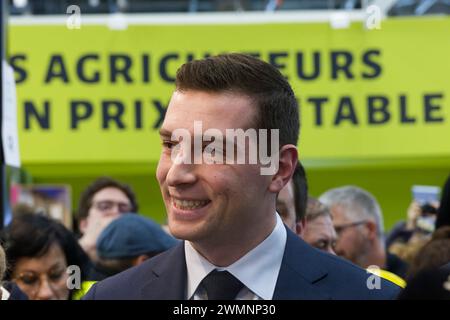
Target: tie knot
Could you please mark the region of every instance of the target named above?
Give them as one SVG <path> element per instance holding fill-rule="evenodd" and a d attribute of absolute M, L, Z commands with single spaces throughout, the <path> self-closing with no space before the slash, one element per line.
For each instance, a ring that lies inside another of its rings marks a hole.
<path fill-rule="evenodd" d="M 223 271 L 213 270 L 202 280 L 202 284 L 207 294 L 208 300 L 231 300 L 235 299 L 240 290 L 243 288 L 243 284 L 235 277 L 227 271 Z"/>

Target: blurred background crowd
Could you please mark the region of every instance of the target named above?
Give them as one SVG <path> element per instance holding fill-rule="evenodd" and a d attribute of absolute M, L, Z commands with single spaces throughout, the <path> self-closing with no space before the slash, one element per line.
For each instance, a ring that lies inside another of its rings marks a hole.
<path fill-rule="evenodd" d="M 171 236 L 169 228 L 141 215 L 139 211 L 138 200 L 130 186 L 108 177 L 101 177 L 89 184 L 81 196 L 77 213 L 78 232 L 74 232 L 36 208 L 23 205 L 15 207 L 14 219 L 1 233 L 1 239 L 5 252 L 0 254 L 0 270 L 4 278 L 3 286 L 7 288 L 8 296 L 15 299 L 79 299 L 85 294 L 92 284 L 136 265 L 174 246 L 180 241 Z M 364 268 L 405 288 L 409 282 L 419 287 L 403 291 L 404 298 L 447 299 L 450 293 L 444 285 L 448 279 L 440 274 L 448 274 L 450 259 L 450 175 L 445 183 L 440 201 L 421 204 L 415 200 L 405 206 L 404 219 L 388 232 L 384 230 L 382 209 L 373 195 L 368 191 L 356 186 L 343 186 L 329 190 L 315 198 L 308 194 L 306 171 L 299 165 L 290 183 L 280 192 L 277 202 L 277 210 L 287 227 L 311 245 L 332 255 L 338 255 Z M 430 281 L 423 281 L 422 276 L 427 272 L 433 275 Z M 77 266 L 72 274 L 66 270 L 71 266 Z M 68 285 L 73 275 L 73 289 Z"/>

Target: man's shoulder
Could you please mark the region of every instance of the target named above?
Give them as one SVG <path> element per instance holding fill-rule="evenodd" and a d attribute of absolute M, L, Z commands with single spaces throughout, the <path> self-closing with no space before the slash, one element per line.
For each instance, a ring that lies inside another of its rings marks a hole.
<path fill-rule="evenodd" d="M 288 263 L 297 270 L 300 275 L 305 275 L 311 283 L 314 288 L 323 293 L 331 299 L 395 299 L 400 292 L 401 288 L 395 284 L 361 268 L 346 260 L 337 256 L 329 254 L 320 250 L 313 248 L 300 239 L 291 238 L 290 261 Z M 295 257 L 295 251 L 302 253 Z"/>
<path fill-rule="evenodd" d="M 141 293 L 142 289 L 156 278 L 158 277 L 158 272 L 167 261 L 174 259 L 176 254 L 179 249 L 177 245 L 176 247 L 151 258 L 139 265 L 126 270 L 113 276 L 107 278 L 95 284 L 83 298 L 83 300 L 113 300 L 117 299 L 124 300 L 139 300 L 143 298 Z"/>
<path fill-rule="evenodd" d="M 330 255 L 326 255 L 324 258 L 329 263 L 328 282 L 332 285 L 334 293 L 338 299 L 395 299 L 401 291 L 400 287 L 394 283 L 385 279 L 380 276 L 359 267 L 339 257 Z"/>

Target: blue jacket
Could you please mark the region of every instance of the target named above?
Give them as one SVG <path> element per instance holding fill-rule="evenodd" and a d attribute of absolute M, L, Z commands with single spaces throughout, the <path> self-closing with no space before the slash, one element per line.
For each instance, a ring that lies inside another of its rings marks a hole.
<path fill-rule="evenodd" d="M 402 288 L 380 277 L 380 289 L 369 289 L 368 282 L 369 276 L 373 279 L 374 275 L 343 259 L 318 250 L 307 244 L 291 231 L 287 230 L 287 242 L 273 298 L 277 300 L 298 299 L 320 300 L 325 299 L 343 299 L 347 300 L 360 299 L 395 299 Z M 83 299 L 88 300 L 108 300 L 112 299 L 137 300 L 147 299 L 164 300 L 186 300 L 186 293 L 187 274 L 183 242 L 173 248 L 137 266 L 95 284 Z"/>

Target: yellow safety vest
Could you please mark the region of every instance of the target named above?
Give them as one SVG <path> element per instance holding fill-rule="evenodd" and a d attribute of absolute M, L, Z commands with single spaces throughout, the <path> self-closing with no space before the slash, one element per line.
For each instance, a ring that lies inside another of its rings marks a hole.
<path fill-rule="evenodd" d="M 406 281 L 397 275 L 391 272 L 382 269 L 374 268 L 367 268 L 367 272 L 368 271 L 378 276 L 395 284 L 401 287 L 401 288 L 405 288 L 406 286 Z"/>
<path fill-rule="evenodd" d="M 75 291 L 72 296 L 72 300 L 81 300 L 81 299 L 90 289 L 97 281 L 84 281 L 81 283 L 81 287 L 80 289 Z"/>

